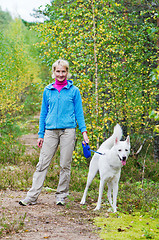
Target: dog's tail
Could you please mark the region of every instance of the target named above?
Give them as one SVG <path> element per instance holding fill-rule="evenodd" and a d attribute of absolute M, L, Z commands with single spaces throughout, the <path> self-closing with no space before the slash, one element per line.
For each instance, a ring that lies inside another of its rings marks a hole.
<path fill-rule="evenodd" d="M 119 124 L 116 124 L 116 126 L 114 128 L 113 134 L 104 142 L 103 143 L 100 147 L 100 149 L 106 148 L 107 149 L 111 149 L 113 147 L 115 139 L 118 138 L 119 141 L 121 139 L 123 134 L 122 129 Z"/>

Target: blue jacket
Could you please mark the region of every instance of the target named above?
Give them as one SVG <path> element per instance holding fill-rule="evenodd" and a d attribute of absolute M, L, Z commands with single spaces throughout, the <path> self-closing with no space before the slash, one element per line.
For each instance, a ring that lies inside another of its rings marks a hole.
<path fill-rule="evenodd" d="M 82 132 L 86 131 L 86 127 L 85 124 L 83 111 L 82 106 L 82 102 L 79 89 L 72 84 L 74 83 L 70 80 L 67 80 L 68 84 L 59 92 L 58 90 L 54 88 L 53 84 L 50 84 L 44 88 L 43 97 L 41 109 L 39 125 L 39 133 L 38 131 L 39 138 L 43 138 L 44 137 L 45 129 L 59 129 L 72 128 L 76 128 L 78 122 L 78 126 L 81 131 Z"/>

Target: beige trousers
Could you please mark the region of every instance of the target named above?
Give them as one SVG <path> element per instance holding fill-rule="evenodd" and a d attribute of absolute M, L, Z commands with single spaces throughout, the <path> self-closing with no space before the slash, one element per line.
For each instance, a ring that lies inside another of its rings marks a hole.
<path fill-rule="evenodd" d="M 40 153 L 39 161 L 36 167 L 36 170 L 33 176 L 33 181 L 31 189 L 28 191 L 27 196 L 25 199 L 25 202 L 30 203 L 35 203 L 42 189 L 43 185 L 47 172 L 47 171 L 52 159 L 56 152 L 58 145 L 60 145 L 60 172 L 59 183 L 57 188 L 56 197 L 57 195 L 64 198 L 69 194 L 69 184 L 70 180 L 71 168 L 72 156 L 75 144 L 76 135 L 76 131 L 73 127 L 73 129 L 66 129 L 50 130 L 46 130 L 45 133 L 44 140 Z"/>

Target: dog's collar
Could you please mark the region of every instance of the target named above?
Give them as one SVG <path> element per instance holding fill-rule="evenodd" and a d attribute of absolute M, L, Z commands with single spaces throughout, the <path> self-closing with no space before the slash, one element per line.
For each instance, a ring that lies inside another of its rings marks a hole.
<path fill-rule="evenodd" d="M 110 164 L 109 166 L 115 170 L 116 171 L 118 171 L 121 167 L 114 166 Z"/>

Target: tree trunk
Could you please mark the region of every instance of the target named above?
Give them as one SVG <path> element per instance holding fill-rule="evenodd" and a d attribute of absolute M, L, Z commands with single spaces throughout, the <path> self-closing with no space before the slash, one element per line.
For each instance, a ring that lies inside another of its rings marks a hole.
<path fill-rule="evenodd" d="M 99 116 L 98 107 L 98 65 L 97 60 L 96 45 L 96 30 L 95 17 L 94 4 L 94 0 L 92 0 L 92 5 L 93 21 L 93 32 L 94 48 L 94 54 L 95 70 L 95 89 L 96 105 L 96 113 L 97 127 L 97 129 L 99 124 L 98 121 L 98 114 Z M 99 136 L 97 139 L 97 150 L 99 147 Z"/>
<path fill-rule="evenodd" d="M 159 133 L 155 132 L 154 137 L 154 158 L 155 162 L 158 162 L 159 158 Z M 159 102 L 159 94 L 157 94 L 156 97 L 156 105 L 157 107 L 156 106 L 157 110 L 156 108 L 157 112 L 159 109 L 158 110 Z M 157 40 L 157 47 L 159 53 L 159 37 Z M 157 19 L 157 27 L 159 27 L 159 16 Z M 159 81 L 158 79 L 157 88 L 158 90 L 159 88 Z M 157 67 L 159 67 L 159 58 L 157 62 Z M 156 125 L 159 125 L 159 121 L 156 121 Z M 158 9 L 159 11 L 159 8 Z"/>

